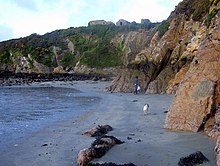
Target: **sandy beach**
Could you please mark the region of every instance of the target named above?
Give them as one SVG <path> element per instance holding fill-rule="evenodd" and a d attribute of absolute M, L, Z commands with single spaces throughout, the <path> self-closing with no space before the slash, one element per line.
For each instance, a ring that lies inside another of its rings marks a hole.
<path fill-rule="evenodd" d="M 6 149 L 0 151 L 0 166 L 77 166 L 76 158 L 79 151 L 84 148 L 88 148 L 95 139 L 82 135 L 83 132 L 98 125 L 107 124 L 113 127 L 113 131 L 109 132 L 108 135 L 112 135 L 125 142 L 120 145 L 116 145 L 107 152 L 102 158 L 93 160 L 92 162 L 113 162 L 119 164 L 132 163 L 138 166 L 176 166 L 180 158 L 188 155 L 197 151 L 201 151 L 210 161 L 208 165 L 215 165 L 214 149 L 215 141 L 210 139 L 202 133 L 174 132 L 168 131 L 163 128 L 166 113 L 163 111 L 167 111 L 174 97 L 170 95 L 150 95 L 142 94 L 136 95 L 129 93 L 109 93 L 104 90 L 111 82 L 76 81 L 72 82 L 49 82 L 37 84 L 39 86 L 49 86 L 74 88 L 90 95 L 100 97 L 101 101 L 95 106 L 89 109 L 83 114 L 77 117 L 71 117 L 67 120 L 50 124 L 20 140 Z M 142 110 L 145 103 L 150 105 L 148 114 L 145 117 Z"/>

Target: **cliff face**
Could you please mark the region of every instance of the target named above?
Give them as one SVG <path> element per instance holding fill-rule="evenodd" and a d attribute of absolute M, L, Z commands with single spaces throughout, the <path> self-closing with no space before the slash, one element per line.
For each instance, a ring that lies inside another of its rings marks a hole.
<path fill-rule="evenodd" d="M 171 22 L 170 28 L 161 39 L 160 34 L 155 28 L 149 31 L 137 32 L 131 32 L 124 36 L 125 54 L 124 63 L 128 69 L 132 72 L 132 70 L 139 70 L 139 75 L 136 71 L 133 75 L 128 75 L 126 70 L 119 75 L 118 76 L 117 80 L 121 80 L 119 77 L 128 77 L 122 80 L 127 80 L 130 82 L 124 82 L 120 83 L 120 88 L 113 84 L 110 91 L 119 91 L 130 92 L 132 88 L 127 88 L 130 83 L 135 76 L 134 74 L 136 74 L 140 77 L 142 89 L 145 91 L 156 93 L 160 93 L 164 91 L 169 80 L 174 76 L 176 68 L 180 68 L 178 63 L 169 64 L 172 60 L 180 61 L 180 47 L 174 51 L 177 41 L 175 41 L 179 38 L 174 36 L 178 35 L 173 28 L 178 24 L 183 22 L 176 20 Z M 164 81 L 164 77 L 166 77 L 165 82 L 162 83 L 161 80 L 162 78 Z M 165 71 L 165 75 L 163 74 Z"/>
<path fill-rule="evenodd" d="M 176 97 L 170 108 L 167 116 L 166 121 L 165 127 L 169 129 L 176 130 L 180 130 L 199 131 L 200 129 L 204 129 L 208 131 L 210 127 L 214 126 L 214 123 L 219 123 L 220 121 L 213 120 L 215 113 L 219 113 L 217 107 L 220 102 L 220 63 L 220 18 L 218 17 L 212 22 L 211 28 L 207 29 L 207 34 L 206 38 L 202 41 L 196 53 L 195 57 L 190 65 L 188 70 L 185 75 L 184 79 L 182 80 L 178 90 L 176 94 Z M 216 136 L 210 133 L 211 135 Z"/>
<path fill-rule="evenodd" d="M 193 1 L 185 0 L 179 4 L 171 14 L 167 21 L 169 27 L 162 36 L 160 29 L 153 30 L 142 32 L 136 32 L 135 37 L 130 33 L 126 35 L 124 40 L 125 44 L 125 59 L 126 69 L 122 70 L 113 82 L 113 84 L 110 88 L 111 91 L 121 91 L 130 92 L 133 90 L 132 83 L 133 78 L 137 75 L 139 76 L 142 88 L 147 93 L 165 93 L 175 94 L 174 100 L 170 107 L 166 118 L 165 127 L 172 130 L 196 131 L 205 130 L 209 136 L 216 138 L 220 135 L 219 128 L 220 122 L 219 118 L 220 104 L 220 0 L 210 1 L 204 0 L 200 1 L 194 0 Z"/>
<path fill-rule="evenodd" d="M 157 28 L 141 32 L 131 32 L 124 36 L 125 50 L 125 60 L 126 70 L 119 75 L 115 80 L 121 80 L 114 83 L 110 89 L 112 91 L 118 91 L 131 92 L 132 88 L 131 83 L 136 74 L 140 76 L 142 89 L 143 90 L 148 93 L 166 93 L 164 92 L 175 94 L 180 82 L 181 82 L 188 69 L 191 62 L 198 53 L 198 50 L 201 44 L 213 30 L 215 26 L 215 20 L 219 17 L 217 13 L 219 9 L 219 1 L 212 1 L 204 0 L 200 1 L 194 0 L 192 1 L 186 0 L 181 2 L 171 14 L 169 18 L 165 21 Z M 134 71 L 134 74 L 127 75 L 127 68 L 130 72 Z M 137 74 L 136 70 L 138 70 L 140 74 Z M 127 80 L 127 82 L 122 80 Z"/>

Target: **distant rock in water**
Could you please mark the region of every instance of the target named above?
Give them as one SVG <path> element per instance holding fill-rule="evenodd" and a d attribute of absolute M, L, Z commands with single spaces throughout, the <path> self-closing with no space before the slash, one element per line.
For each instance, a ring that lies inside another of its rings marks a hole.
<path fill-rule="evenodd" d="M 201 153 L 203 152 L 198 151 L 194 153 L 189 155 L 189 156 L 184 157 L 180 158 L 179 163 L 178 161 L 178 166 L 193 166 L 203 164 L 204 162 L 208 162 L 209 160 Z"/>

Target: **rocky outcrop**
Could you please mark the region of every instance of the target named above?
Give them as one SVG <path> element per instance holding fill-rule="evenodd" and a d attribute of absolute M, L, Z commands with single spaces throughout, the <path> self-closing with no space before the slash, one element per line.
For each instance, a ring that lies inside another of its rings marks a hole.
<path fill-rule="evenodd" d="M 82 135 L 84 135 L 92 137 L 96 137 L 104 135 L 108 133 L 108 132 L 113 130 L 113 128 L 109 125 L 99 125 L 91 129 L 84 132 L 83 133 Z"/>
<path fill-rule="evenodd" d="M 206 123 L 214 116 L 215 112 L 215 108 L 220 102 L 220 88 L 219 90 L 220 82 L 220 46 L 219 42 L 220 24 L 220 18 L 216 17 L 212 24 L 212 28 L 207 29 L 207 35 L 205 39 L 201 42 L 196 53 L 195 57 L 190 65 L 189 69 L 186 74 L 180 85 L 175 98 L 170 108 L 166 118 L 165 127 L 172 130 L 182 130 L 193 131 L 195 132 L 204 129 Z"/>
<path fill-rule="evenodd" d="M 138 70 L 121 69 L 118 73 L 120 73 L 119 75 L 115 77 L 113 81 L 111 86 L 109 88 L 108 86 L 108 91 L 115 92 L 134 92 L 134 82 L 135 76 L 138 76 L 141 87 L 143 90 L 146 85 L 147 87 L 146 82 L 149 82 L 148 78 L 146 76 L 143 72 L 141 72 Z"/>
<path fill-rule="evenodd" d="M 167 88 L 169 82 L 175 75 L 175 74 L 172 68 L 170 67 L 172 66 L 168 66 L 163 70 L 162 70 L 158 76 L 157 75 L 156 79 L 150 82 L 147 88 L 146 93 L 158 93 L 156 94 L 166 93 L 166 91 L 165 91 Z"/>
<path fill-rule="evenodd" d="M 120 69 L 117 67 L 111 67 L 101 68 L 101 69 L 89 67 L 85 65 L 83 65 L 78 62 L 74 68 L 73 71 L 75 73 L 90 75 L 96 74 L 99 75 L 105 75 L 107 77 L 111 78 L 116 76 Z"/>
<path fill-rule="evenodd" d="M 47 74 L 52 72 L 52 69 L 46 66 L 41 63 L 38 63 L 36 60 L 32 59 L 31 55 L 29 53 L 28 57 L 20 56 L 16 57 L 18 58 L 13 59 L 13 67 L 12 72 L 17 73 L 32 73 Z"/>
<path fill-rule="evenodd" d="M 144 84 L 144 91 L 147 93 L 168 93 L 175 94 L 192 61 L 197 54 L 198 50 L 208 35 L 215 33 L 216 30 L 214 30 L 218 23 L 213 24 L 215 19 L 219 17 L 217 13 L 219 9 L 219 1 L 212 1 L 204 0 L 200 1 L 194 0 L 193 1 L 183 0 L 171 14 L 169 18 L 158 27 L 147 31 L 132 32 L 126 35 L 123 35 L 123 41 L 125 48 L 125 52 L 124 65 L 131 70 L 139 70 L 140 73 L 144 73 L 147 78 Z M 132 75 L 129 79 L 126 75 L 126 79 L 118 79 L 125 77 L 122 72 L 118 74 L 122 76 L 116 77 L 111 89 L 113 91 L 121 90 L 127 93 L 126 89 L 132 88 L 129 80 L 136 76 Z M 131 88 L 119 88 L 123 85 Z"/>
<path fill-rule="evenodd" d="M 96 140 L 92 142 L 91 146 L 88 148 L 81 149 L 77 156 L 77 164 L 80 166 L 89 165 L 90 161 L 96 158 L 100 158 L 105 155 L 107 151 L 115 145 L 125 143 L 113 136 L 108 136 L 104 134 L 106 134 L 110 131 L 114 130 L 113 129 L 110 125 L 98 125 L 98 126 L 84 132 L 83 131 L 83 135 L 89 136 L 92 137 L 96 137 Z"/>
<path fill-rule="evenodd" d="M 189 65 L 195 55 L 199 45 L 199 42 L 203 39 L 205 35 L 204 31 L 199 23 L 196 23 L 192 20 L 186 21 L 185 15 L 179 15 L 168 21 L 169 27 L 166 32 L 162 37 L 160 31 L 155 28 L 148 31 L 140 32 L 133 32 L 124 37 L 125 53 L 124 64 L 131 70 L 139 70 L 139 72 L 143 72 L 147 78 L 144 84 L 144 90 L 148 93 L 162 93 L 166 92 L 170 80 L 173 79 L 182 67 L 188 64 Z M 114 81 L 117 82 L 114 86 L 117 92 L 117 85 L 126 84 L 129 86 L 129 83 L 119 83 L 118 81 Z M 126 80 L 131 80 L 134 75 L 129 78 Z"/>
<path fill-rule="evenodd" d="M 61 48 L 60 47 L 56 47 L 54 46 L 53 48 L 54 60 L 57 65 L 60 66 L 62 65 L 62 57 L 63 57 Z M 71 42 L 68 42 L 68 46 L 70 46 L 70 47 L 68 48 L 73 49 L 71 46 Z M 71 51 L 72 53 L 72 50 Z"/>
<path fill-rule="evenodd" d="M 90 161 L 96 158 L 100 158 L 105 155 L 107 151 L 115 145 L 125 143 L 113 136 L 109 136 L 105 135 L 95 139 L 97 140 L 95 140 L 91 145 L 91 147 L 80 150 L 80 151 L 77 156 L 77 162 L 79 166 L 83 166 L 87 165 Z"/>
<path fill-rule="evenodd" d="M 28 73 L 28 70 L 31 68 L 30 63 L 28 60 L 28 58 L 24 57 L 20 56 L 22 57 L 19 57 L 15 59 L 15 63 L 13 64 L 17 64 L 15 66 L 15 73 Z"/>
<path fill-rule="evenodd" d="M 29 73 L 38 73 L 45 74 L 52 73 L 52 69 L 48 67 L 47 66 L 42 64 L 43 63 L 38 63 L 38 62 L 34 60 L 33 63 L 33 65 L 30 70 Z"/>
<path fill-rule="evenodd" d="M 53 69 L 53 73 L 58 74 L 63 74 L 67 72 L 63 69 L 63 67 L 62 66 L 59 66 Z"/>
<path fill-rule="evenodd" d="M 208 164 L 206 163 L 210 161 L 204 156 L 202 152 L 198 151 L 194 153 L 193 153 L 188 156 L 180 158 L 179 163 L 178 161 L 178 166 L 191 166 L 205 164 Z"/>

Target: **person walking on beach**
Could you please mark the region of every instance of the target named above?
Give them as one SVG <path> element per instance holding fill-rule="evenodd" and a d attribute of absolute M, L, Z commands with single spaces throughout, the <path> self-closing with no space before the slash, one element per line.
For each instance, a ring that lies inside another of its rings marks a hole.
<path fill-rule="evenodd" d="M 134 94 L 137 94 L 138 93 L 138 89 L 139 83 L 138 76 L 136 76 L 134 82 Z"/>

